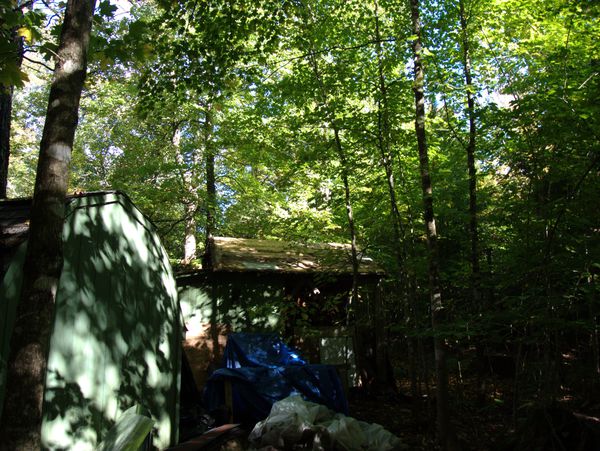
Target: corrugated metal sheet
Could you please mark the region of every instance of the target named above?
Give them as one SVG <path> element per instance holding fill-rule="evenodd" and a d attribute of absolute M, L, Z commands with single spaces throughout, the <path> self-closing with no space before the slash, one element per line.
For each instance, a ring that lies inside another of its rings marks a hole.
<path fill-rule="evenodd" d="M 118 193 L 98 193 L 70 199 L 63 237 L 64 241 L 65 261 L 56 302 L 56 317 L 51 341 L 46 384 L 42 433 L 44 446 L 50 448 L 93 449 L 121 413 L 133 404 L 142 404 L 156 420 L 154 445 L 162 449 L 177 441 L 181 324 L 175 284 L 167 256 L 151 224 L 133 205 L 125 195 Z M 24 253 L 23 246 L 15 257 L 2 283 L 0 294 L 0 314 L 7 320 L 0 324 L 0 353 L 4 363 L 14 315 L 15 301 L 18 297 Z"/>

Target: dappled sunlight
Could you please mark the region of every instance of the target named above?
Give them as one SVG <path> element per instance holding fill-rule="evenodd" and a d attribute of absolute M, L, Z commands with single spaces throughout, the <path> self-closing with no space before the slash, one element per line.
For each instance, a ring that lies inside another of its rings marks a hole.
<path fill-rule="evenodd" d="M 179 298 L 186 329 L 184 348 L 194 375 L 196 385 L 201 389 L 212 370 L 220 365 L 221 351 L 225 346 L 229 332 L 250 331 L 260 332 L 267 331 L 276 331 L 281 325 L 281 317 L 279 309 L 267 300 L 283 299 L 283 284 L 254 278 L 251 283 L 241 283 L 240 277 L 230 280 L 221 280 L 218 275 L 208 276 L 204 275 L 180 279 Z"/>
<path fill-rule="evenodd" d="M 55 372 L 74 384 L 81 398 L 76 403 L 61 405 L 60 412 L 46 413 L 49 430 L 55 431 L 57 427 L 72 429 L 73 412 L 77 412 L 84 405 L 91 405 L 96 412 L 101 432 L 105 433 L 119 415 L 134 403 L 142 405 L 158 420 L 156 427 L 156 445 L 165 446 L 172 442 L 175 430 L 178 365 L 175 348 L 179 341 L 178 321 L 179 313 L 173 297 L 174 288 L 167 260 L 158 240 L 153 239 L 149 223 L 140 215 L 136 215 L 127 203 L 113 202 L 108 204 L 78 209 L 68 218 L 65 229 L 65 270 L 61 279 L 61 288 L 49 363 L 50 374 Z M 55 391 L 65 391 L 67 387 L 49 376 L 47 384 L 48 397 Z M 47 446 L 54 445 L 56 438 L 54 434 L 43 436 Z M 95 441 L 90 441 L 87 446 L 93 448 Z M 62 284 L 63 280 L 76 282 Z M 81 233 L 82 229 L 92 233 Z M 65 362 L 64 356 L 71 356 Z"/>
<path fill-rule="evenodd" d="M 176 443 L 179 382 L 181 326 L 175 286 L 167 255 L 154 233 L 152 226 L 122 194 L 100 194 L 73 199 L 68 206 L 64 232 L 64 265 L 57 296 L 54 327 L 51 339 L 43 411 L 42 443 L 45 448 L 93 450 L 119 416 L 132 405 L 139 404 L 155 419 L 154 445 L 160 448 Z"/>
<path fill-rule="evenodd" d="M 235 277 L 230 280 L 224 279 L 215 274 L 214 280 L 201 277 L 187 279 L 182 278 L 180 282 L 179 297 L 182 311 L 189 335 L 195 335 L 199 333 L 203 324 L 210 323 L 214 317 L 218 324 L 228 324 L 233 331 L 275 331 L 280 325 L 280 313 L 274 303 L 283 299 L 284 285 L 283 281 L 272 280 L 265 280 L 258 277 L 248 283 L 244 283 L 244 276 Z M 215 305 L 217 310 L 215 315 L 214 309 Z"/>
<path fill-rule="evenodd" d="M 254 271 L 234 272 L 217 271 L 211 274 L 203 272 L 180 276 L 178 280 L 179 297 L 186 326 L 186 337 L 184 348 L 191 367 L 197 387 L 202 389 L 210 373 L 221 365 L 220 350 L 224 348 L 229 332 L 281 332 L 297 346 L 310 362 L 332 364 L 341 377 L 344 387 L 348 388 L 358 383 L 357 361 L 351 332 L 342 327 L 330 327 L 334 324 L 342 324 L 345 320 L 345 304 L 347 293 L 351 286 L 351 277 L 327 274 L 304 275 L 263 273 Z M 361 295 L 364 300 L 370 299 L 369 279 L 362 280 Z M 258 355 L 267 351 L 259 347 L 250 353 Z"/>

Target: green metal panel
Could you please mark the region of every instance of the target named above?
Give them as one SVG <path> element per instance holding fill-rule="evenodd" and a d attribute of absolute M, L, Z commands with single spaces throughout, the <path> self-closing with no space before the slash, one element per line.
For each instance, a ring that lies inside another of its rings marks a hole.
<path fill-rule="evenodd" d="M 0 420 L 2 417 L 5 391 L 4 389 L 9 351 L 10 337 L 12 333 L 15 319 L 17 303 L 16 302 L 20 293 L 22 275 L 21 268 L 22 268 L 26 250 L 24 242 L 17 251 L 10 265 L 0 286 Z"/>
<path fill-rule="evenodd" d="M 93 449 L 123 411 L 134 404 L 140 404 L 148 410 L 156 421 L 154 436 L 155 447 L 163 448 L 177 441 L 181 325 L 175 285 L 167 255 L 148 220 L 122 194 L 101 194 L 74 199 L 69 205 L 64 231 L 65 262 L 58 290 L 54 329 L 51 340 L 46 383 L 42 437 L 44 447 L 50 449 Z"/>

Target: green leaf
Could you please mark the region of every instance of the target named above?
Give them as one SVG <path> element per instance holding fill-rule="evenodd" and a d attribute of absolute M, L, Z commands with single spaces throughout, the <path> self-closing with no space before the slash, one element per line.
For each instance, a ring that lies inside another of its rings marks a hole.
<path fill-rule="evenodd" d="M 154 423 L 152 419 L 138 413 L 142 407 L 135 405 L 124 412 L 113 427 L 108 431 L 107 435 L 100 445 L 97 447 L 97 451 L 137 451 L 140 447 L 151 430 Z"/>
<path fill-rule="evenodd" d="M 22 71 L 19 66 L 15 63 L 10 62 L 6 64 L 0 68 L 0 84 L 7 87 L 12 86 L 22 87 L 25 81 L 28 81 L 28 75 Z"/>
<path fill-rule="evenodd" d="M 435 56 L 434 55 L 427 47 L 424 47 L 422 51 L 423 55 L 431 57 L 431 56 Z"/>
<path fill-rule="evenodd" d="M 98 12 L 101 16 L 108 17 L 112 17 L 117 8 L 116 6 L 111 4 L 112 3 L 108 0 L 105 0 L 101 1 L 98 7 Z"/>

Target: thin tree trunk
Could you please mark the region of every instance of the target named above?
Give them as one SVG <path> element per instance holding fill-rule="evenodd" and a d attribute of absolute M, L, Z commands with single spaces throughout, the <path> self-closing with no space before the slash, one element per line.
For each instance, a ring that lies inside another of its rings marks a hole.
<path fill-rule="evenodd" d="M 389 115 L 388 89 L 383 64 L 383 52 L 381 38 L 378 1 L 374 1 L 375 12 L 375 35 L 378 76 L 377 116 L 378 122 L 378 146 L 381 158 L 381 162 L 385 172 L 388 190 L 390 210 L 394 234 L 394 245 L 399 285 L 405 301 L 409 303 L 409 284 L 404 264 L 406 257 L 406 243 L 404 239 L 405 232 L 402 223 L 397 200 L 393 167 L 393 154 L 391 150 L 391 129 Z M 380 389 L 385 390 L 389 388 L 390 382 L 387 376 L 389 356 L 387 352 L 387 343 L 385 331 L 385 323 L 380 321 L 383 329 L 376 339 L 377 348 L 377 372 Z M 411 376 L 415 376 L 414 365 L 411 365 Z M 412 385 L 414 395 L 416 392 L 416 383 Z M 383 307 L 383 298 L 377 306 Z M 411 353 L 411 362 L 414 362 L 414 353 Z M 411 381 L 416 381 L 416 377 L 411 377 Z"/>
<path fill-rule="evenodd" d="M 205 236 L 205 250 L 203 260 L 203 267 L 212 272 L 213 266 L 213 241 L 215 229 L 216 201 L 215 150 L 212 144 L 213 127 L 211 111 L 212 103 L 209 99 L 205 106 L 205 117 L 203 130 L 204 136 L 203 136 L 205 152 L 206 188 L 206 213 Z M 212 310 L 210 324 L 210 333 L 213 346 L 213 364 L 218 364 L 220 357 L 219 332 L 218 300 L 215 283 L 211 283 L 211 302 Z"/>
<path fill-rule="evenodd" d="M 28 245 L 23 271 L 22 289 L 13 332 L 8 367 L 5 398 L 0 436 L 1 449 L 20 450 L 40 449 L 40 430 L 42 419 L 42 405 L 49 343 L 53 320 L 55 299 L 63 263 L 62 238 L 69 164 L 78 117 L 79 102 L 86 74 L 87 52 L 95 0 L 68 0 L 57 56 L 56 67 L 49 97 L 48 107 L 41 144 L 31 215 Z"/>
<path fill-rule="evenodd" d="M 334 115 L 329 104 L 329 98 L 326 86 L 324 85 L 322 77 L 316 57 L 315 49 L 312 40 L 308 60 L 319 87 L 319 94 L 321 103 L 325 110 L 334 135 L 334 141 L 335 147 L 341 166 L 341 175 L 344 188 L 344 198 L 351 244 L 352 282 L 351 297 L 347 309 L 346 322 L 349 326 L 352 303 L 358 302 L 358 290 L 359 286 L 358 281 L 359 262 L 357 249 L 355 224 L 353 214 L 349 181 L 349 172 L 347 156 L 340 137 L 340 128 L 337 123 Z M 357 353 L 357 365 L 359 368 L 359 374 L 363 375 L 367 373 L 362 353 Z M 358 343 L 361 339 L 359 331 L 355 328 L 354 339 L 357 347 L 363 347 Z M 310 29 L 309 19 L 306 14 L 304 17 L 308 29 Z M 367 374 L 364 382 L 365 386 L 369 383 Z"/>
<path fill-rule="evenodd" d="M 416 112 L 415 127 L 418 147 L 424 207 L 424 215 L 428 249 L 429 271 L 429 283 L 432 327 L 434 335 L 435 367 L 436 371 L 436 393 L 437 429 L 439 441 L 442 447 L 449 450 L 456 449 L 456 442 L 450 425 L 449 402 L 449 390 L 446 351 L 444 340 L 439 335 L 439 330 L 443 322 L 444 309 L 439 278 L 439 263 L 436 227 L 434 213 L 432 187 L 429 169 L 429 164 L 425 125 L 424 71 L 421 55 L 423 49 L 421 39 L 421 28 L 419 10 L 419 0 L 410 0 L 413 34 L 416 38 L 413 42 L 414 64 L 414 79 L 413 88 L 415 99 L 415 108 Z"/>
<path fill-rule="evenodd" d="M 330 107 L 327 89 L 324 84 L 316 57 L 315 50 L 311 43 L 311 49 L 308 59 L 319 87 L 319 94 L 321 98 L 321 102 L 324 107 L 333 131 L 335 146 L 341 166 L 341 174 L 344 187 L 345 204 L 347 216 L 351 246 L 351 259 L 353 271 L 351 303 L 358 301 L 358 276 L 359 264 L 356 240 L 356 232 L 353 214 L 349 181 L 349 171 L 346 151 L 342 145 L 340 134 L 340 128 Z M 308 17 L 304 18 L 308 23 Z"/>
<path fill-rule="evenodd" d="M 393 155 L 390 148 L 390 128 L 387 86 L 383 69 L 383 60 L 381 38 L 379 23 L 378 8 L 378 3 L 375 1 L 375 35 L 378 72 L 379 91 L 378 106 L 378 145 L 380 152 L 382 164 L 385 170 L 390 202 L 390 212 L 391 210 L 397 252 L 396 253 L 398 267 L 401 272 L 405 253 L 402 249 L 401 237 L 403 232 L 401 220 L 396 196 L 394 175 L 393 170 Z"/>
<path fill-rule="evenodd" d="M 197 246 L 196 235 L 196 222 L 195 217 L 197 206 L 195 201 L 195 192 L 192 185 L 192 181 L 193 175 L 190 169 L 186 167 L 186 163 L 181 152 L 181 122 L 173 124 L 173 129 L 172 144 L 174 148 L 177 162 L 180 167 L 180 174 L 183 188 L 186 192 L 187 196 L 184 200 L 185 210 L 185 223 L 183 249 L 183 264 L 189 264 L 196 256 L 196 250 Z"/>
<path fill-rule="evenodd" d="M 591 388 L 590 392 L 593 396 L 597 393 L 598 379 L 600 376 L 600 344 L 598 326 L 598 317 L 595 306 L 594 299 L 594 293 L 596 292 L 595 283 L 595 275 L 591 274 L 587 277 L 588 290 L 586 294 L 590 316 L 593 325 L 591 335 L 592 351 L 594 356 L 593 361 L 593 371 L 591 375 Z"/>
<path fill-rule="evenodd" d="M 471 71 L 471 60 L 467 18 L 465 11 L 465 0 L 459 0 L 459 12 L 461 32 L 462 58 L 463 72 L 465 80 L 465 87 L 467 102 L 467 114 L 469 126 L 469 135 L 466 147 L 469 188 L 469 222 L 471 275 L 470 279 L 471 297 L 471 304 L 474 312 L 481 313 L 483 309 L 481 302 L 481 276 L 479 260 L 479 241 L 477 207 L 477 173 L 475 164 L 476 134 L 475 106 L 473 94 L 473 87 Z M 479 392 L 479 400 L 485 400 L 485 387 L 483 365 L 477 373 L 477 384 Z M 476 347 L 476 359 L 481 362 L 485 359 L 485 340 L 478 340 Z"/>
<path fill-rule="evenodd" d="M 459 0 L 461 30 L 462 34 L 462 61 L 466 87 L 467 105 L 467 113 L 469 124 L 469 138 L 467 146 L 467 158 L 469 182 L 469 227 L 471 243 L 471 251 L 470 255 L 471 265 L 471 287 L 473 307 L 479 309 L 480 295 L 480 279 L 478 223 L 477 210 L 477 175 L 475 163 L 476 137 L 476 130 L 475 111 L 471 70 L 471 59 L 466 14 L 465 16 L 464 0 Z"/>
<path fill-rule="evenodd" d="M 418 349 L 417 345 L 416 334 L 413 336 L 407 334 L 409 365 L 409 376 L 411 384 L 412 409 L 414 418 L 417 419 L 416 414 L 418 409 L 417 405 L 417 401 L 419 393 L 418 366 Z M 417 322 L 416 317 L 417 314 L 416 309 L 417 307 L 414 301 L 415 297 L 413 294 L 416 288 L 414 285 L 412 278 L 407 276 L 407 297 L 405 309 L 405 321 L 407 325 L 407 330 L 415 330 Z"/>
<path fill-rule="evenodd" d="M 14 89 L 12 86 L 8 87 L 0 85 L 0 199 L 7 198 L 8 174 L 10 151 L 10 137 L 12 117 L 12 108 Z M 12 38 L 16 45 L 17 51 L 16 58 L 18 67 L 21 67 L 23 56 L 23 43 L 22 38 L 17 35 L 17 29 L 11 31 Z"/>
<path fill-rule="evenodd" d="M 351 257 L 353 273 L 352 284 L 352 302 L 358 302 L 358 275 L 359 265 L 356 238 L 356 235 L 351 196 L 349 181 L 349 175 L 347 157 L 341 142 L 339 131 L 339 129 L 336 124 L 332 123 L 337 153 L 340 160 L 342 171 L 342 179 L 344 187 L 345 204 L 351 242 Z"/>
<path fill-rule="evenodd" d="M 197 242 L 196 237 L 196 222 L 195 218 L 196 206 L 191 202 L 185 206 L 185 213 L 186 217 L 185 221 L 184 242 L 184 255 L 183 262 L 187 264 L 191 263 L 196 257 Z"/>
<path fill-rule="evenodd" d="M 8 171 L 10 151 L 10 135 L 12 110 L 13 88 L 0 86 L 0 199 L 7 198 Z"/>
<path fill-rule="evenodd" d="M 204 255 L 203 266 L 208 269 L 212 269 L 212 242 L 215 230 L 216 202 L 215 151 L 212 145 L 212 137 L 213 127 L 211 113 L 211 104 L 207 103 L 205 110 L 204 132 L 205 154 L 206 182 L 206 214 L 205 237 L 205 251 Z"/>
<path fill-rule="evenodd" d="M 382 165 L 385 171 L 395 242 L 395 254 L 398 272 L 400 290 L 404 295 L 408 310 L 413 312 L 413 315 L 407 315 L 409 325 L 415 331 L 417 327 L 414 305 L 415 300 L 411 285 L 410 277 L 406 270 L 405 263 L 409 250 L 410 241 L 407 241 L 406 229 L 403 225 L 398 206 L 394 173 L 394 156 L 391 146 L 391 132 L 388 95 L 388 87 L 384 71 L 382 41 L 379 16 L 379 5 L 375 0 L 375 49 L 377 57 L 378 81 L 377 115 L 378 125 L 378 132 L 377 136 Z M 417 360 L 417 347 L 415 338 L 409 338 L 409 347 L 411 391 L 414 400 L 418 399 Z M 401 184 L 405 182 L 401 165 L 398 170 Z M 416 418 L 418 414 L 415 401 L 413 412 Z M 409 225 L 413 221 L 409 219 Z"/>

